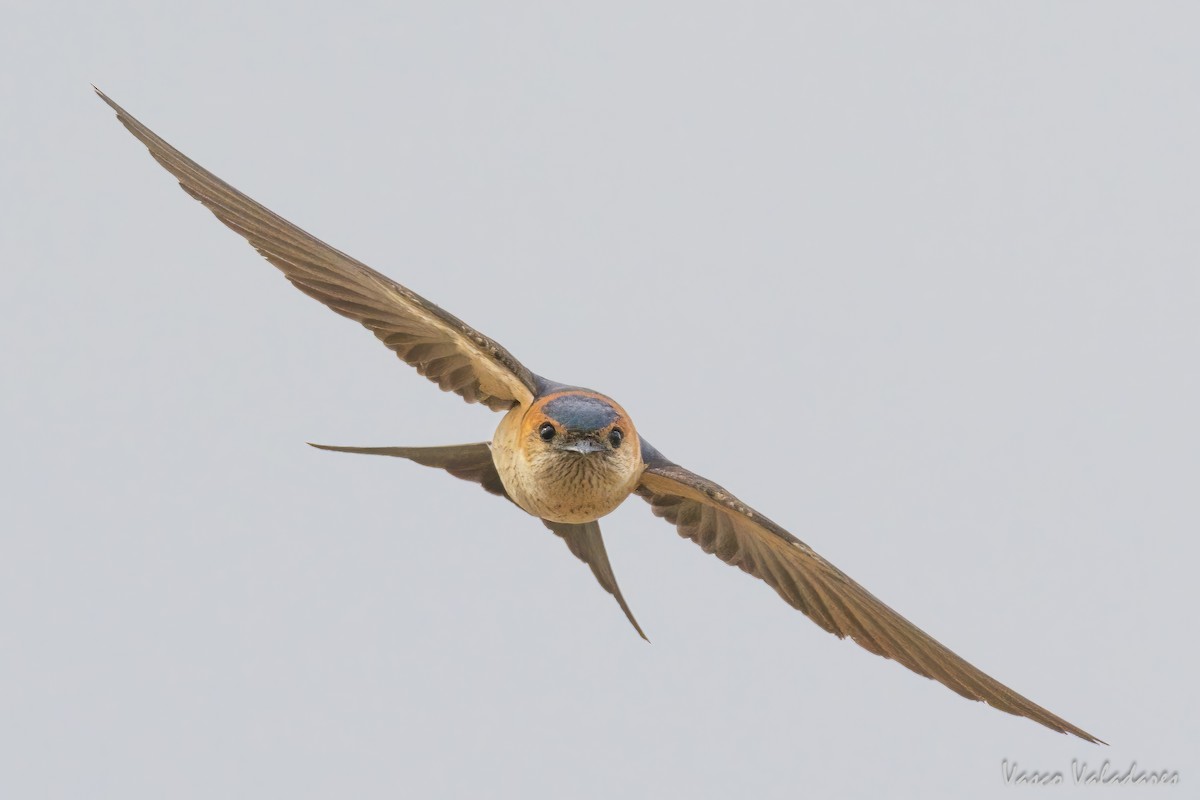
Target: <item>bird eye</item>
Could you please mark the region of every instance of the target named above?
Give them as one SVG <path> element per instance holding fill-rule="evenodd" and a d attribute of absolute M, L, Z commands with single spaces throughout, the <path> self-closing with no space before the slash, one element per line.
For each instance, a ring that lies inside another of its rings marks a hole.
<path fill-rule="evenodd" d="M 554 438 L 556 431 L 555 427 L 550 423 L 547 422 L 542 424 L 539 429 L 539 436 L 545 441 L 549 441 Z"/>
<path fill-rule="evenodd" d="M 608 438 L 611 445 L 614 448 L 618 447 L 623 440 L 623 432 L 618 428 L 613 428 L 610 433 Z"/>

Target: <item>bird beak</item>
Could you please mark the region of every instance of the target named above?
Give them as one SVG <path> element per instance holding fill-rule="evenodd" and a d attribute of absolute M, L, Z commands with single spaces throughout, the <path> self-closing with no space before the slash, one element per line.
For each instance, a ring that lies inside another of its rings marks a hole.
<path fill-rule="evenodd" d="M 604 446 L 595 440 L 590 438 L 580 438 L 568 444 L 561 445 L 560 449 L 582 454 L 594 453 L 604 450 Z"/>

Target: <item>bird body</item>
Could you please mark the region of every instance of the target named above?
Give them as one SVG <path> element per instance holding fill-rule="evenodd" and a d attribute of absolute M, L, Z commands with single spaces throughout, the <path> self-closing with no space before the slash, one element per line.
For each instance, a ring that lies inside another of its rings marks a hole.
<path fill-rule="evenodd" d="M 517 405 L 501 420 L 491 444 L 493 461 L 509 497 L 526 512 L 545 520 L 564 523 L 583 523 L 594 521 L 612 512 L 634 491 L 645 468 L 636 431 L 627 414 L 615 402 L 601 394 L 581 389 L 561 389 L 537 398 L 530 406 Z"/>
<path fill-rule="evenodd" d="M 604 394 L 554 383 L 532 372 L 503 347 L 423 297 L 293 225 L 196 164 L 97 90 L 119 119 L 186 191 L 249 243 L 299 289 L 336 312 L 362 324 L 401 359 L 445 390 L 504 414 L 491 442 L 433 447 L 358 447 L 314 445 L 320 449 L 398 457 L 445 471 L 515 503 L 559 536 L 617 602 L 637 632 L 645 637 L 622 594 L 608 559 L 598 521 L 635 493 L 687 540 L 769 585 L 784 600 L 823 629 L 941 683 L 958 694 L 1095 743 L 1098 739 L 991 678 L 897 613 L 799 539 L 715 483 L 670 461 L 641 436 L 624 410 Z"/>

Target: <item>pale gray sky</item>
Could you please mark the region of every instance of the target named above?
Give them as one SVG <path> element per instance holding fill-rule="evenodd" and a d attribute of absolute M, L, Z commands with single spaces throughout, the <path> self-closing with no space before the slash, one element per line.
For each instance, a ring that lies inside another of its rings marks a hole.
<path fill-rule="evenodd" d="M 1196 576 L 1200 524 L 1199 13 L 1191 4 L 1154 3 L 638 4 L 336 3 L 324 12 L 254 1 L 234 4 L 16 4 L 0 29 L 0 224 L 3 454 L 0 458 L 0 796 L 6 798 L 421 797 L 538 798 L 1007 797 L 1000 760 L 1067 775 L 1073 758 L 1180 770 L 1186 785 L 1198 780 Z M 603 522 L 615 571 L 653 645 L 640 641 L 610 598 L 542 525 L 475 487 L 405 462 L 314 452 L 302 442 L 423 445 L 489 439 L 499 416 L 439 393 L 360 329 L 305 297 L 179 189 L 90 92 L 92 82 L 202 164 L 310 231 L 412 287 L 501 342 L 538 373 L 612 394 L 662 452 L 740 494 L 964 657 L 1113 746 L 1098 749 L 977 704 L 822 632 L 761 584 L 707 556 L 634 500 Z"/>

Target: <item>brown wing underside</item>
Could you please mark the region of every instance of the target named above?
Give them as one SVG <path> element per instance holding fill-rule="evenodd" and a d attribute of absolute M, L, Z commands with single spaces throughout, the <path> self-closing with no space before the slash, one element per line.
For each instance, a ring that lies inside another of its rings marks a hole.
<path fill-rule="evenodd" d="M 361 323 L 402 359 L 445 391 L 452 391 L 471 403 L 480 402 L 494 410 L 506 410 L 518 403 L 528 403 L 536 393 L 536 377 L 501 346 L 426 299 L 295 226 L 199 166 L 138 121 L 97 89 L 97 94 L 116 111 L 119 120 L 179 182 L 184 191 L 202 203 L 225 225 L 243 237 L 297 288 L 342 315 Z"/>
<path fill-rule="evenodd" d="M 1058 732 L 1073 734 L 1090 742 L 1100 742 L 1095 737 L 1055 715 L 977 669 L 896 612 L 796 538 L 716 484 L 668 461 L 643 442 L 648 468 L 636 493 L 651 504 L 653 512 L 675 526 L 680 535 L 699 544 L 705 551 L 767 583 L 788 603 L 838 638 L 849 637 L 870 652 L 899 662 L 914 672 L 937 681 L 961 695 L 1015 715 L 1026 717 Z"/>

